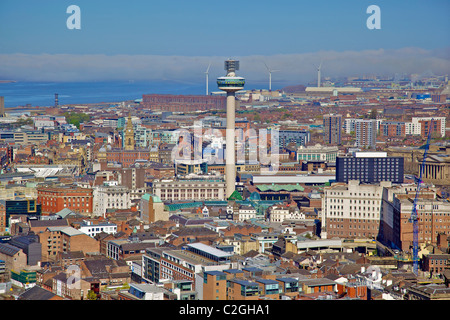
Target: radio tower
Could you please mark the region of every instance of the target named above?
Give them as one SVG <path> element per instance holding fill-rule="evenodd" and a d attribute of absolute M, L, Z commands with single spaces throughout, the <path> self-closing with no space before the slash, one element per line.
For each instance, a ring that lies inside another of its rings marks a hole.
<path fill-rule="evenodd" d="M 217 80 L 218 88 L 226 92 L 227 93 L 226 126 L 226 164 L 225 168 L 226 190 L 226 198 L 228 199 L 232 195 L 235 190 L 236 173 L 235 162 L 235 101 L 236 103 L 235 93 L 244 88 L 245 80 L 244 78 L 236 76 L 235 71 L 239 70 L 239 61 L 229 59 L 225 61 L 224 68 L 227 72 L 226 77 L 219 77 Z"/>

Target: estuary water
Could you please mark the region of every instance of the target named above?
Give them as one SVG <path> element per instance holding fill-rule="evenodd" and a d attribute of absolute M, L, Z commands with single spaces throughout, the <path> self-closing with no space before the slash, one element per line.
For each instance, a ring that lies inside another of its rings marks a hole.
<path fill-rule="evenodd" d="M 32 106 L 53 106 L 55 101 L 55 93 L 58 93 L 59 105 L 70 104 L 96 103 L 107 102 L 115 102 L 129 100 L 141 99 L 143 94 L 150 94 L 154 93 L 163 94 L 181 94 L 185 95 L 194 94 L 205 94 L 206 90 L 204 84 L 194 83 L 195 84 L 171 81 L 149 82 L 140 81 L 90 82 L 19 82 L 10 82 L 0 83 L 0 96 L 4 96 L 5 108 L 10 108 L 29 104 Z M 215 84 L 210 83 L 210 89 Z"/>

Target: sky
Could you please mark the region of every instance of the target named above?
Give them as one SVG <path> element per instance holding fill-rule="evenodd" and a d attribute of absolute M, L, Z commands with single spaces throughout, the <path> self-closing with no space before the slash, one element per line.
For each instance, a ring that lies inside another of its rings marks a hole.
<path fill-rule="evenodd" d="M 133 0 L 129 1 L 83 0 L 0 0 L 0 79 L 10 79 L 22 81 L 88 81 L 111 80 L 159 80 L 197 81 L 203 78 L 207 67 L 211 62 L 210 77 L 224 76 L 223 61 L 228 58 L 241 60 L 239 74 L 249 80 L 258 81 L 269 78 L 265 64 L 278 71 L 272 74 L 273 82 L 299 83 L 314 80 L 316 76 L 316 66 L 322 62 L 322 77 L 380 74 L 389 75 L 399 74 L 438 75 L 450 73 L 450 1 L 444 0 L 417 1 L 413 0 L 328 0 L 314 1 L 288 0 L 268 1 L 264 0 L 218 1 L 196 0 Z M 377 5 L 380 9 L 381 29 L 369 29 L 365 23 L 372 14 L 365 12 L 370 5 Z M 71 4 L 80 7 L 80 29 L 68 29 L 66 22 L 73 14 L 65 12 Z"/>

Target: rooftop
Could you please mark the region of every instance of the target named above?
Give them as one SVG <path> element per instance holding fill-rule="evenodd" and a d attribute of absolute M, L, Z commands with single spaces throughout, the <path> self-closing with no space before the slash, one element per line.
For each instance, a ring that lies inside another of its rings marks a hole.
<path fill-rule="evenodd" d="M 223 257 L 229 257 L 233 255 L 231 254 L 216 248 L 206 245 L 202 243 L 194 243 L 192 244 L 187 244 L 187 246 L 198 250 L 202 251 L 220 258 Z"/>

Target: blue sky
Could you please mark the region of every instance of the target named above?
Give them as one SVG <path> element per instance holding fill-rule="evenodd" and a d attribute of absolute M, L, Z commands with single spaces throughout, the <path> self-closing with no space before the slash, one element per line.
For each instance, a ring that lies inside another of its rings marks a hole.
<path fill-rule="evenodd" d="M 449 72 L 450 24 L 450 0 L 416 1 L 347 0 L 339 1 L 326 0 L 318 1 L 282 0 L 274 1 L 244 1 L 168 0 L 164 1 L 142 0 L 119 1 L 53 0 L 0 0 L 0 78 L 34 78 L 40 73 L 42 77 L 59 79 L 92 77 L 107 69 L 106 63 L 133 62 L 135 70 L 149 67 L 152 63 L 150 57 L 157 59 L 153 62 L 167 66 L 168 71 L 156 73 L 168 77 L 186 77 L 190 70 L 182 64 L 198 64 L 198 68 L 206 68 L 208 61 L 212 61 L 219 74 L 224 57 L 258 60 L 255 66 L 267 61 L 275 68 L 287 67 L 286 57 L 298 57 L 304 64 L 305 74 L 313 71 L 311 64 L 324 60 L 331 60 L 348 52 L 347 59 L 369 57 L 362 65 L 372 62 L 374 53 L 382 63 L 401 58 L 405 51 L 414 48 L 415 52 L 408 51 L 407 56 L 414 60 L 392 72 Z M 81 30 L 69 30 L 66 26 L 67 15 L 66 8 L 73 3 L 81 8 Z M 374 4 L 381 8 L 381 30 L 370 30 L 366 27 L 367 7 Z M 338 61 L 334 60 L 329 67 L 330 75 L 339 74 Z M 60 66 L 62 74 L 45 71 L 45 65 Z M 96 69 L 99 65 L 99 55 L 104 57 L 104 69 Z M 78 61 L 76 67 L 83 66 L 83 75 L 70 67 L 75 68 L 74 61 Z M 138 77 L 131 68 L 128 77 Z M 417 71 L 412 68 L 420 58 Z M 255 73 L 254 78 L 264 75 L 263 67 L 259 76 Z M 31 60 L 37 63 L 30 69 Z M 109 70 L 106 76 L 115 77 Z M 371 72 L 366 67 L 362 72 Z M 375 65 L 373 71 L 381 69 Z"/>

